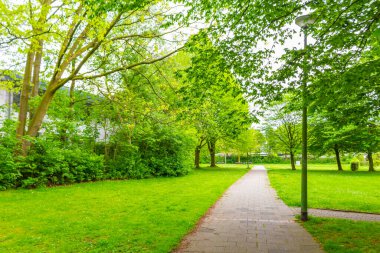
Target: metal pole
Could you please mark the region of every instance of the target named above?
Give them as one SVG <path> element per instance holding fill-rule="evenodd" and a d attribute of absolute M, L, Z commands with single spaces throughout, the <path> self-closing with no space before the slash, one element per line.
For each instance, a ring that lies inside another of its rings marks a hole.
<path fill-rule="evenodd" d="M 308 221 L 307 198 L 307 62 L 306 58 L 307 42 L 307 26 L 303 26 L 304 36 L 304 48 L 305 52 L 304 57 L 303 75 L 302 90 L 303 105 L 302 114 L 302 163 L 301 184 L 301 221 Z"/>

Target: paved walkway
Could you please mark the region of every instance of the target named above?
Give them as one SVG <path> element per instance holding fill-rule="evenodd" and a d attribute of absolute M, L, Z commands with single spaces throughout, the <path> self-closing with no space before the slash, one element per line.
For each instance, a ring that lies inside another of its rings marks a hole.
<path fill-rule="evenodd" d="M 321 253 L 320 245 L 315 241 L 307 231 L 294 221 L 293 214 L 290 208 L 285 205 L 281 200 L 277 198 L 275 191 L 270 187 L 266 170 L 263 166 L 256 166 L 252 170 L 230 187 L 227 191 L 205 218 L 201 222 L 196 230 L 185 238 L 177 252 L 205 252 L 209 253 L 214 252 L 225 252 L 232 253 L 249 252 L 272 253 Z"/>
<path fill-rule="evenodd" d="M 319 209 L 313 209 L 309 208 L 308 211 L 309 215 L 319 217 L 339 218 L 346 219 L 364 221 L 375 221 L 380 222 L 380 214 L 373 214 L 356 212 L 342 211 L 329 210 Z M 294 214 L 299 214 L 300 212 L 300 208 L 295 207 L 291 207 L 292 210 Z"/>

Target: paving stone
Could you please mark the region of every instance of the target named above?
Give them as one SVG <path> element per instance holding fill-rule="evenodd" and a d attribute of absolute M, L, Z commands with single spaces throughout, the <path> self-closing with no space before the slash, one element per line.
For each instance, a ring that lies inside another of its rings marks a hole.
<path fill-rule="evenodd" d="M 255 252 L 266 253 L 322 253 L 321 247 L 302 226 L 294 221 L 294 216 L 293 211 L 282 202 L 277 196 L 275 191 L 270 186 L 266 170 L 261 166 L 256 166 L 252 170 L 230 187 L 209 213 L 198 226 L 197 230 L 185 237 L 180 248 L 176 252 L 190 252 L 199 253 L 204 252 L 208 253 L 215 252 L 242 253 Z"/>

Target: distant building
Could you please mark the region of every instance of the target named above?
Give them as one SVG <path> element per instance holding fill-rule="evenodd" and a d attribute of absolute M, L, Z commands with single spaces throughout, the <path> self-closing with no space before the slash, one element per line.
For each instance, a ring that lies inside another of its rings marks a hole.
<path fill-rule="evenodd" d="M 9 75 L 4 75 L 0 74 L 0 108 L 3 108 L 0 112 L 0 122 L 1 122 L 5 119 L 9 119 L 12 117 L 13 109 L 13 104 L 17 104 L 18 105 L 20 101 L 20 93 L 15 93 L 4 88 L 8 86 L 5 82 L 16 82 L 20 81 L 22 77 L 16 74 L 14 78 Z"/>
<path fill-rule="evenodd" d="M 21 92 L 14 93 L 14 92 L 5 89 L 6 86 L 10 86 L 6 82 L 14 82 L 13 87 L 17 87 L 22 79 L 22 76 L 16 74 L 13 78 L 9 75 L 0 72 L 0 127 L 5 119 L 13 119 L 17 120 L 18 116 L 18 112 L 14 109 L 15 105 L 17 108 L 20 104 L 20 100 Z M 106 137 L 105 132 L 102 128 L 96 127 L 99 133 L 98 140 L 104 140 Z M 39 92 L 41 96 L 46 90 L 46 83 L 42 82 L 40 84 L 40 90 Z M 88 99 L 86 105 L 90 107 L 93 103 L 92 99 L 88 95 Z M 70 90 L 66 87 L 62 87 L 61 89 L 66 90 L 68 94 Z M 48 114 L 43 121 L 48 121 L 49 119 Z M 44 133 L 44 129 L 40 129 L 40 134 Z M 84 126 L 80 126 L 79 129 L 83 131 Z"/>

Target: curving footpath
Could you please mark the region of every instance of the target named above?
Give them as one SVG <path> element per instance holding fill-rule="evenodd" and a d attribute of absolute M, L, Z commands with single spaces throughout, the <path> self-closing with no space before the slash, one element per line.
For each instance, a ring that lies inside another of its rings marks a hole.
<path fill-rule="evenodd" d="M 279 253 L 323 253 L 321 247 L 303 227 L 294 221 L 294 216 L 292 210 L 287 206 L 277 197 L 276 192 L 270 187 L 266 169 L 262 166 L 256 166 L 228 189 L 222 197 L 198 225 L 197 229 L 187 236 L 185 238 L 176 252 L 192 252 L 196 253 L 205 252 L 209 253 L 218 252 L 238 253 L 242 252 Z"/>

